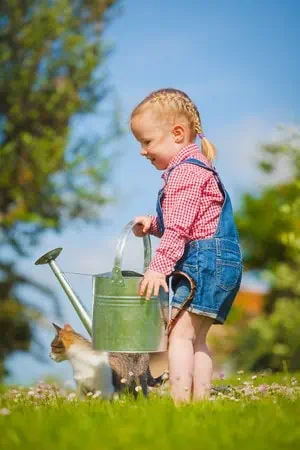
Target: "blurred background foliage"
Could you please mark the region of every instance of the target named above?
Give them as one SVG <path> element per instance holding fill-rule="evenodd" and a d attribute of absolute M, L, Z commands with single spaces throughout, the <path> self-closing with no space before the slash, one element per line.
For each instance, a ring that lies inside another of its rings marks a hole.
<path fill-rule="evenodd" d="M 248 322 L 246 327 L 240 327 L 235 339 L 234 363 L 238 366 L 250 370 L 259 370 L 270 368 L 276 371 L 283 370 L 283 360 L 290 370 L 300 370 L 300 280 L 299 276 L 300 270 L 300 131 L 299 127 L 294 128 L 280 127 L 281 139 L 273 144 L 264 145 L 261 150 L 261 159 L 259 163 L 259 168 L 265 175 L 265 181 L 264 186 L 260 187 L 255 194 L 246 193 L 242 198 L 240 207 L 236 215 L 239 230 L 244 254 L 245 271 L 254 271 L 268 283 L 268 291 L 264 297 L 264 306 L 262 314 Z"/>
<path fill-rule="evenodd" d="M 46 294 L 59 314 L 59 305 L 51 291 L 17 271 L 16 262 L 18 258 L 28 256 L 32 247 L 38 244 L 40 236 L 48 229 L 60 231 L 72 220 L 97 221 L 101 216 L 101 209 L 110 199 L 105 189 L 110 167 L 104 145 L 121 134 L 117 111 L 111 100 L 112 89 L 102 68 L 110 49 L 102 39 L 103 30 L 112 18 L 119 13 L 116 0 L 8 0 L 0 3 L 0 332 L 0 379 L 5 373 L 5 359 L 14 351 L 31 349 L 36 357 L 41 358 L 43 353 L 35 336 L 33 324 L 41 315 L 43 311 L 29 304 L 18 288 L 28 286 Z M 83 137 L 70 138 L 71 124 L 94 113 L 102 104 L 106 104 L 106 116 L 101 118 L 106 127 L 105 135 L 99 133 Z"/>

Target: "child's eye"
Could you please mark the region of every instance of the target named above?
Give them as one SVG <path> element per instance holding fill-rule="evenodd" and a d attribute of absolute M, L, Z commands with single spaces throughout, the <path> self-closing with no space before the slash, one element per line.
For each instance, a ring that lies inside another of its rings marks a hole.
<path fill-rule="evenodd" d="M 145 145 L 149 145 L 151 141 L 149 140 L 145 141 L 144 142 Z"/>

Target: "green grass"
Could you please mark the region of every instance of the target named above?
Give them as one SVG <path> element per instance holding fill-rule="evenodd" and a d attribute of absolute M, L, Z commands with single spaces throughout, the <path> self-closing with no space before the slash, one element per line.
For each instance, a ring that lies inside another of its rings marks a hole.
<path fill-rule="evenodd" d="M 241 375 L 229 380 L 216 381 L 214 385 L 233 385 L 233 389 L 226 394 L 215 394 L 212 399 L 199 403 L 175 407 L 169 397 L 162 391 L 151 395 L 149 401 L 141 398 L 135 401 L 128 397 L 112 403 L 90 398 L 85 401 L 69 400 L 50 387 L 29 396 L 27 390 L 7 390 L 0 397 L 0 412 L 8 415 L 0 415 L 0 445 L 3 450 L 17 449 L 28 450 L 50 450 L 133 449 L 160 449 L 164 450 L 189 449 L 227 449 L 254 450 L 267 449 L 274 450 L 295 449 L 300 447 L 300 375 L 280 375 L 273 376 L 259 376 L 255 379 L 248 375 Z"/>

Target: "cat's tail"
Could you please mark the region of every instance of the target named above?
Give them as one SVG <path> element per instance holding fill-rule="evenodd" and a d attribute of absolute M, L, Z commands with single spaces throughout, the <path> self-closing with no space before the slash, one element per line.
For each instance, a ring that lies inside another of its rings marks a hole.
<path fill-rule="evenodd" d="M 147 371 L 147 382 L 148 386 L 153 387 L 157 386 L 161 386 L 163 384 L 163 380 L 162 375 L 156 378 L 153 377 L 150 371 L 148 366 Z"/>

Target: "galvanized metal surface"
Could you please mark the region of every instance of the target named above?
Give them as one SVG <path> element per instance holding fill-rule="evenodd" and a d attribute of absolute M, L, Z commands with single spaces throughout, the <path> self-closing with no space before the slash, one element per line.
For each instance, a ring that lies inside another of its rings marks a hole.
<path fill-rule="evenodd" d="M 93 276 L 93 345 L 95 349 L 111 352 L 158 352 L 166 350 L 167 344 L 166 324 L 168 320 L 168 296 L 161 290 L 159 297 L 152 297 L 149 301 L 138 295 L 139 284 L 144 275 L 131 271 L 121 271 L 123 253 L 127 239 L 135 223 L 130 222 L 124 229 L 118 241 L 115 260 L 112 272 Z M 144 248 L 144 271 L 146 271 L 151 261 L 151 242 L 148 235 L 143 238 Z"/>
<path fill-rule="evenodd" d="M 153 298 L 149 301 L 139 297 L 129 296 L 105 296 L 101 295 L 94 297 L 93 316 L 93 347 L 98 350 L 102 350 L 110 352 L 136 352 L 140 353 L 145 352 L 154 352 L 166 350 L 167 342 L 166 330 L 161 311 L 160 300 L 157 298 Z"/>

